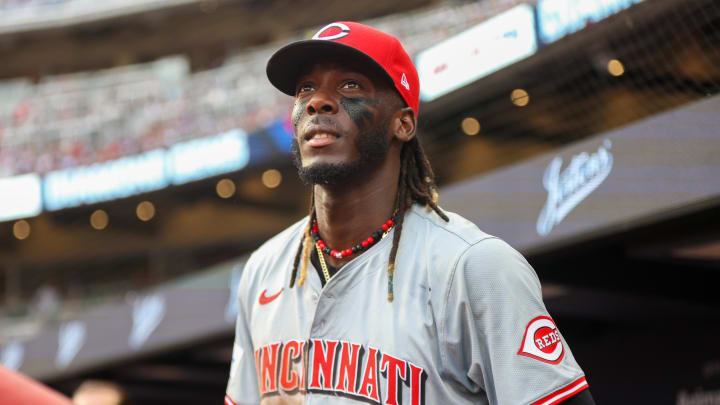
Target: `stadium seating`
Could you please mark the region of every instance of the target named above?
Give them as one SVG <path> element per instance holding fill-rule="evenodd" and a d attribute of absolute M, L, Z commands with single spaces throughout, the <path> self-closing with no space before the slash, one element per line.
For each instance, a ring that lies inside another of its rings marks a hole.
<path fill-rule="evenodd" d="M 227 59 L 223 65 L 210 70 L 191 72 L 186 58 L 180 55 L 151 62 L 96 71 L 44 77 L 36 84 L 24 78 L 0 81 L 0 178 L 32 172 L 43 173 L 55 170 L 88 165 L 138 153 L 192 138 L 213 135 L 238 127 L 248 131 L 253 131 L 278 118 L 287 118 L 290 100 L 273 89 L 264 77 L 265 64 L 277 42 L 255 49 L 246 49 Z M 398 36 L 412 54 L 456 34 L 513 5 L 519 1 L 507 0 L 487 5 L 446 3 L 411 13 L 380 18 L 369 23 Z M 18 12 L 33 7 L 56 7 L 59 1 L 0 1 L 0 9 Z"/>

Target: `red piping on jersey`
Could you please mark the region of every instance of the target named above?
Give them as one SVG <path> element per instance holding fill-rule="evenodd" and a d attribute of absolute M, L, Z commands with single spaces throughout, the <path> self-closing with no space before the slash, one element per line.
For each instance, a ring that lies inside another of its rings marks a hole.
<path fill-rule="evenodd" d="M 539 400 L 532 403 L 531 405 L 555 405 L 566 400 L 571 397 L 588 388 L 588 384 L 585 377 L 583 376 L 570 384 L 546 396 Z"/>
<path fill-rule="evenodd" d="M 225 397 L 224 404 L 227 405 L 237 405 L 230 397 L 230 396 L 226 394 Z"/>

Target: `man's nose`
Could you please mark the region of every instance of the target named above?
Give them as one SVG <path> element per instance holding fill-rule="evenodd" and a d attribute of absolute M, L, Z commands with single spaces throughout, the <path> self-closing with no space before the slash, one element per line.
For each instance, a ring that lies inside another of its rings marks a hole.
<path fill-rule="evenodd" d="M 306 106 L 306 110 L 309 115 L 322 114 L 333 114 L 337 113 L 338 109 L 338 105 L 336 100 L 326 91 L 321 91 L 319 90 L 314 93 Z"/>

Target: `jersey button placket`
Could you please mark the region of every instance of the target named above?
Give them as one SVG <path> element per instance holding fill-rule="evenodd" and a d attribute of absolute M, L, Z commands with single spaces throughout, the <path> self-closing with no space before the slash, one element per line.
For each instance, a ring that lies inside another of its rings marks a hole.
<path fill-rule="evenodd" d="M 309 328 L 310 338 L 313 338 L 321 336 L 321 330 L 323 329 L 324 325 L 321 319 L 322 319 L 323 315 L 322 314 L 323 310 L 320 304 L 320 302 L 322 295 L 322 291 L 312 289 L 308 293 L 311 304 L 314 314 L 311 322 Z"/>
<path fill-rule="evenodd" d="M 310 338 L 321 338 L 324 334 L 325 320 L 323 319 L 323 315 L 316 312 L 315 317 L 311 325 L 310 334 Z"/>
<path fill-rule="evenodd" d="M 320 337 L 325 334 L 326 318 L 326 313 L 331 307 L 330 301 L 334 299 L 334 295 L 327 290 L 328 286 L 326 285 L 319 295 L 316 302 L 317 306 L 315 312 L 315 316 L 311 332 L 314 337 Z"/>

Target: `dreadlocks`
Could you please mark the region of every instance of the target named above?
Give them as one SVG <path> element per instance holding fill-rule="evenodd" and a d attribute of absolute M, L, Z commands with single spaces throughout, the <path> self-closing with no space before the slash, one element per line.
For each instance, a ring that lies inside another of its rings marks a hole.
<path fill-rule="evenodd" d="M 419 203 L 434 211 L 445 221 L 449 221 L 448 216 L 437 206 L 438 196 L 434 173 L 422 147 L 417 137 L 413 138 L 404 144 L 401 151 L 401 163 L 395 209 L 399 214 L 395 224 L 395 231 L 393 235 L 393 242 L 389 257 L 388 272 L 388 301 L 392 302 L 394 298 L 393 289 L 393 282 L 396 256 L 405 217 L 404 211 L 414 203 Z M 297 284 L 301 286 L 305 279 L 307 264 L 313 244 L 313 240 L 310 234 L 311 224 L 315 216 L 314 195 L 312 195 L 310 207 L 309 220 L 299 244 L 293 265 L 290 281 L 290 289 L 294 286 L 298 268 L 302 257 L 302 266 L 300 279 Z"/>

